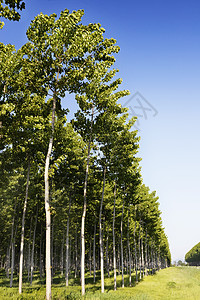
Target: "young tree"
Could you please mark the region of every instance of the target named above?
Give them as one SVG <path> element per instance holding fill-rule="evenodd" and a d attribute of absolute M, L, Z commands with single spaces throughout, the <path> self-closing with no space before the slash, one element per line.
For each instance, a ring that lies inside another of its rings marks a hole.
<path fill-rule="evenodd" d="M 113 82 L 110 82 L 118 70 L 110 69 L 116 60 L 112 54 L 119 52 L 119 47 L 115 45 L 116 41 L 113 39 L 104 39 L 98 46 L 93 60 L 93 64 L 90 68 L 86 76 L 87 82 L 81 87 L 80 94 L 76 96 L 78 102 L 81 110 L 76 115 L 77 120 L 75 123 L 78 132 L 83 136 L 84 140 L 88 145 L 88 151 L 84 187 L 84 201 L 81 227 L 82 249 L 81 271 L 82 295 L 86 294 L 85 293 L 85 239 L 84 235 L 85 229 L 85 223 L 87 204 L 86 197 L 87 199 L 87 187 L 91 154 L 91 148 L 98 147 L 97 138 L 98 133 L 101 130 L 105 131 L 103 127 L 99 128 L 101 118 L 103 117 L 107 109 L 111 111 L 118 110 L 118 114 L 122 111 L 116 103 L 119 98 L 128 94 L 128 91 L 113 93 L 118 87 L 122 80 L 118 79 Z M 101 225 L 102 206 L 104 194 L 104 190 L 103 189 L 101 204 L 99 221 L 100 219 L 100 237 L 101 257 L 103 257 L 102 248 Z M 102 276 L 101 280 L 102 284 L 102 293 L 104 290 L 104 285 L 103 264 L 101 268 L 102 272 Z M 105 185 L 105 175 L 104 177 L 104 187 Z M 101 263 L 103 263 L 103 259 L 101 259 Z"/>
<path fill-rule="evenodd" d="M 41 14 L 35 18 L 32 22 L 27 32 L 27 36 L 30 42 L 22 48 L 28 58 L 25 58 L 24 71 L 27 76 L 28 88 L 32 91 L 46 95 L 49 90 L 52 98 L 52 111 L 51 130 L 45 164 L 45 197 L 46 219 L 46 273 L 47 299 L 51 299 L 51 273 L 50 250 L 50 227 L 51 222 L 50 213 L 49 190 L 49 167 L 51 154 L 53 145 L 54 131 L 56 112 L 59 108 L 60 104 L 60 99 L 64 96 L 66 91 L 73 92 L 78 92 L 88 71 L 91 67 L 93 63 L 93 58 L 97 52 L 99 43 L 103 40 L 102 34 L 104 30 L 97 24 L 89 24 L 88 26 L 78 25 L 83 15 L 83 10 L 75 11 L 70 14 L 67 9 L 60 14 L 60 18 L 56 20 L 55 14 L 49 16 Z"/>

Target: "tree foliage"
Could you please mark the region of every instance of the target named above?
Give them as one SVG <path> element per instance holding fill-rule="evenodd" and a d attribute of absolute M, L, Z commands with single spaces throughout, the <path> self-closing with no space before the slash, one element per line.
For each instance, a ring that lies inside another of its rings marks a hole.
<path fill-rule="evenodd" d="M 191 265 L 199 265 L 200 263 L 200 243 L 197 244 L 190 250 L 186 253 L 185 257 L 185 261 L 189 263 Z"/>
<path fill-rule="evenodd" d="M 68 278 L 69 269 L 75 276 L 80 276 L 81 255 L 80 240 L 84 235 L 85 254 L 84 268 L 94 272 L 95 280 L 95 269 L 100 269 L 99 260 L 99 251 L 109 277 L 111 268 L 120 269 L 120 262 L 123 258 L 123 267 L 131 270 L 133 265 L 141 277 L 158 269 L 170 265 L 171 259 L 168 242 L 162 223 L 157 193 L 151 191 L 143 182 L 140 165 L 138 131 L 131 130 L 136 118 L 128 119 L 127 109 L 118 104 L 121 98 L 128 95 L 130 91 L 120 91 L 121 78 L 115 78 L 118 71 L 113 67 L 119 50 L 115 40 L 104 38 L 104 30 L 99 23 L 82 25 L 83 10 L 73 11 L 64 10 L 57 19 L 55 13 L 49 16 L 41 13 L 31 23 L 27 32 L 28 42 L 17 52 L 14 46 L 0 44 L 0 181 L 1 200 L 0 205 L 0 220 L 1 232 L 0 261 L 8 277 L 12 270 L 17 271 L 19 262 L 21 225 L 23 216 L 25 220 L 24 229 L 24 262 L 25 268 L 30 274 L 30 254 L 32 249 L 36 264 L 32 268 L 39 268 L 41 279 L 45 272 L 45 247 L 47 243 L 45 237 L 48 228 L 51 232 L 49 241 L 51 265 L 50 271 L 52 276 L 58 270 Z M 61 104 L 66 92 L 75 93 L 75 98 L 79 106 L 73 120 L 69 121 L 67 117 L 68 110 L 63 108 Z M 30 179 L 26 215 L 22 215 L 26 183 L 27 167 L 30 163 Z M 15 2 L 9 8 L 23 9 L 21 1 Z M 48 189 L 48 210 L 44 205 L 44 194 Z M 48 187 L 43 181 L 45 170 L 48 174 Z M 85 222 L 83 230 L 81 217 L 84 211 Z M 44 213 L 49 214 L 51 222 L 47 223 Z M 113 248 L 116 255 L 114 259 Z M 51 297 L 49 292 L 47 299 Z M 15 249 L 15 253 L 10 249 Z"/>
<path fill-rule="evenodd" d="M 9 20 L 18 21 L 19 21 L 21 16 L 20 15 L 19 11 L 25 9 L 25 2 L 22 0 L 1 0 L 0 3 L 0 17 L 3 17 Z M 0 27 L 1 29 L 4 25 L 4 23 L 0 21 Z"/>

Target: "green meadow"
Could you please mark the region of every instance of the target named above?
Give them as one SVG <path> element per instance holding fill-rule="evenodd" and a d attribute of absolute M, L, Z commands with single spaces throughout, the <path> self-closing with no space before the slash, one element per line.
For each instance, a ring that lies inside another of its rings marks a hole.
<path fill-rule="evenodd" d="M 128 277 L 125 278 L 125 288 L 120 288 L 121 280 L 121 276 L 117 276 L 117 291 L 113 291 L 113 278 L 105 278 L 105 293 L 102 295 L 100 291 L 100 273 L 97 273 L 96 282 L 94 285 L 93 280 L 93 276 L 86 275 L 86 293 L 85 297 L 81 297 L 81 289 L 79 279 L 70 279 L 69 283 L 70 287 L 65 287 L 65 279 L 59 276 L 55 276 L 52 288 L 52 299 L 130 299 L 143 300 L 170 299 L 168 300 L 175 299 L 186 300 L 200 299 L 200 268 L 192 267 L 173 267 L 161 270 L 152 276 L 151 275 L 142 280 L 136 285 L 134 282 L 134 275 L 132 279 L 133 283 L 133 287 L 128 287 Z M 18 278 L 16 277 L 14 281 L 14 287 L 9 289 L 9 280 L 4 278 L 6 277 L 1 272 L 0 287 L 0 299 L 45 299 L 45 282 L 36 277 L 31 287 L 29 283 L 26 283 L 24 277 L 23 294 L 19 297 L 18 290 Z"/>

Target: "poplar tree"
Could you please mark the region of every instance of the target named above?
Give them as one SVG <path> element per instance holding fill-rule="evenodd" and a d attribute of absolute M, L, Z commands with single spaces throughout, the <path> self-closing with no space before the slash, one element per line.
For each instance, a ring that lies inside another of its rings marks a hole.
<path fill-rule="evenodd" d="M 23 48 L 26 56 L 24 66 L 24 74 L 26 74 L 27 88 L 32 91 L 47 96 L 48 92 L 52 100 L 52 111 L 51 130 L 45 165 L 45 197 L 46 219 L 46 281 L 47 291 L 46 295 L 47 299 L 51 299 L 51 274 L 50 251 L 50 226 L 51 222 L 50 213 L 49 190 L 49 168 L 50 160 L 53 144 L 54 130 L 56 114 L 61 98 L 65 96 L 65 92 L 76 92 L 80 91 L 81 85 L 94 64 L 94 61 L 107 55 L 106 47 L 107 41 L 99 45 L 103 40 L 103 35 L 104 29 L 101 28 L 100 24 L 90 24 L 87 26 L 79 24 L 83 15 L 83 10 L 74 11 L 70 14 L 68 10 L 61 12 L 60 17 L 56 20 L 55 14 L 49 16 L 41 14 L 36 17 L 32 22 L 27 32 L 27 36 L 30 42 L 26 44 Z"/>
<path fill-rule="evenodd" d="M 88 152 L 86 169 L 84 187 L 84 201 L 81 227 L 82 247 L 81 273 L 82 291 L 83 296 L 85 293 L 85 280 L 84 276 L 85 270 L 85 241 L 84 234 L 87 203 L 86 199 L 87 195 L 87 184 L 88 180 L 90 159 L 92 147 L 98 147 L 97 137 L 99 132 L 99 136 L 104 135 L 108 128 L 101 126 L 101 118 L 105 118 L 106 113 L 109 118 L 114 118 L 114 114 L 119 114 L 123 112 L 122 107 L 116 103 L 119 98 L 130 93 L 127 91 L 115 92 L 121 82 L 121 78 L 111 82 L 112 79 L 118 70 L 110 69 L 116 60 L 112 54 L 119 52 L 119 47 L 115 45 L 116 41 L 113 39 L 106 39 L 99 45 L 96 56 L 93 60 L 94 65 L 90 68 L 86 77 L 88 81 L 84 84 L 81 90 L 82 95 L 77 95 L 76 98 L 81 109 L 76 115 L 77 120 L 75 124 L 80 133 L 88 144 Z M 105 179 L 106 165 L 103 166 L 104 172 L 103 188 L 101 200 L 99 220 L 100 230 L 100 239 L 101 271 L 101 280 L 102 284 L 101 289 L 104 293 L 104 283 L 103 258 L 101 218 L 105 184 Z"/>
<path fill-rule="evenodd" d="M 139 164 L 140 159 L 136 157 L 139 139 L 136 132 L 131 130 L 134 120 L 127 122 L 127 109 L 121 107 L 117 100 L 127 95 L 129 91 L 119 91 L 121 79 L 113 80 L 118 70 L 112 69 L 115 59 L 114 55 L 120 50 L 114 39 L 103 39 L 104 30 L 100 24 L 83 25 L 81 21 L 83 14 L 82 10 L 71 12 L 64 10 L 58 18 L 55 14 L 49 16 L 40 14 L 32 21 L 27 32 L 29 42 L 16 52 L 14 46 L 0 44 L 0 153 L 0 190 L 2 200 L 0 204 L 0 220 L 3 229 L 0 233 L 1 243 L 0 253 L 1 265 L 5 262 L 7 276 L 11 267 L 11 284 L 13 278 L 15 238 L 19 249 L 20 231 L 16 225 L 22 223 L 19 277 L 19 291 L 22 292 L 22 278 L 23 252 L 29 251 L 28 271 L 31 263 L 31 279 L 33 274 L 34 248 L 40 248 L 40 275 L 42 275 L 42 258 L 45 244 L 43 238 L 45 218 L 46 216 L 46 300 L 51 298 L 51 280 L 57 266 L 63 275 L 64 253 L 66 253 L 66 286 L 68 282 L 70 266 L 70 248 L 74 250 L 73 261 L 76 278 L 78 267 L 78 258 L 80 253 L 82 295 L 85 295 L 85 268 L 92 269 L 92 253 L 93 251 L 94 277 L 95 281 L 96 262 L 97 252 L 101 258 L 97 265 L 101 270 L 101 291 L 104 292 L 104 251 L 106 247 L 107 271 L 109 275 L 108 257 L 109 250 L 113 249 L 114 289 L 116 289 L 116 271 L 120 266 L 120 252 L 121 254 L 122 286 L 124 285 L 123 273 L 125 241 L 128 245 L 129 275 L 131 285 L 131 273 L 132 257 L 135 258 L 136 275 L 140 270 L 140 279 L 144 273 L 144 265 L 152 271 L 170 263 L 169 245 L 161 223 L 158 199 L 155 192 L 151 192 L 142 182 Z M 76 119 L 67 124 L 66 116 L 67 110 L 62 109 L 61 102 L 66 92 L 75 93 L 80 110 L 76 113 Z M 41 203 L 43 192 L 43 183 L 45 190 L 45 213 Z M 26 220 L 35 212 L 37 217 L 32 219 L 32 227 Z M 12 9 L 19 9 L 22 1 L 14 2 Z M 24 214 L 16 215 L 16 211 L 21 211 L 24 204 Z M 113 241 L 111 244 L 109 234 L 112 227 Z M 27 237 L 30 244 L 24 247 L 24 241 Z M 116 249 L 116 241 L 120 242 L 121 248 Z M 32 176 L 29 189 L 29 176 L 25 177 L 27 173 Z M 81 233 L 80 251 L 78 234 Z M 86 212 L 90 222 L 85 222 Z M 99 236 L 99 251 L 96 247 L 98 238 Z M 64 241 L 66 241 L 66 251 L 64 251 Z M 104 239 L 106 234 L 107 240 L 105 246 Z M 44 172 L 44 182 L 41 180 Z M 26 195 L 24 199 L 26 181 Z M 16 198 L 14 192 L 17 188 Z M 61 255 L 59 259 L 58 250 Z"/>

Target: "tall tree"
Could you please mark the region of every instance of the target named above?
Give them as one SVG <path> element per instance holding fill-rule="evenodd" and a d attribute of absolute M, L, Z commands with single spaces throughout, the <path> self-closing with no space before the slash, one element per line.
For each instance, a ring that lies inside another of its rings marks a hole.
<path fill-rule="evenodd" d="M 77 129 L 88 144 L 88 154 L 86 168 L 84 187 L 84 200 L 81 229 L 82 249 L 81 271 L 82 295 L 86 294 L 85 293 L 85 242 L 84 234 L 85 230 L 85 223 L 87 204 L 86 197 L 87 199 L 87 188 L 91 150 L 97 146 L 97 133 L 104 127 L 98 128 L 100 124 L 99 118 L 101 119 L 107 109 L 112 106 L 116 106 L 116 102 L 119 97 L 127 94 L 127 91 L 120 92 L 116 95 L 112 94 L 118 87 L 122 80 L 118 79 L 113 82 L 110 82 L 118 70 L 110 69 L 116 60 L 112 54 L 119 52 L 119 47 L 115 45 L 116 41 L 113 39 L 104 39 L 98 46 L 94 57 L 92 60 L 93 64 L 90 68 L 86 77 L 87 81 L 81 88 L 81 94 L 77 95 L 76 98 L 79 104 L 81 110 L 76 115 L 77 120 L 75 124 Z M 100 211 L 100 224 L 101 222 L 101 209 Z M 105 289 L 102 285 L 102 291 Z M 103 200 L 103 193 L 102 195 L 102 202 Z M 101 237 L 100 242 L 101 244 Z M 103 266 L 102 271 L 103 273 Z"/>
<path fill-rule="evenodd" d="M 70 14 L 68 10 L 61 12 L 60 17 L 56 20 L 55 14 L 49 16 L 41 14 L 33 20 L 27 32 L 27 36 L 31 43 L 29 43 L 23 47 L 26 56 L 24 68 L 27 75 L 28 84 L 28 88 L 39 93 L 47 95 L 47 91 L 50 91 L 52 99 L 52 112 L 51 129 L 46 157 L 45 168 L 45 197 L 46 219 L 46 295 L 47 299 L 51 299 L 51 273 L 50 250 L 50 227 L 51 222 L 50 213 L 49 190 L 49 168 L 50 160 L 53 144 L 55 119 L 56 117 L 56 108 L 58 111 L 60 104 L 60 99 L 64 96 L 66 91 L 73 92 L 77 92 L 86 75 L 92 63 L 92 58 L 96 52 L 98 44 L 102 41 L 102 34 L 103 30 L 99 24 L 89 24 L 88 26 L 78 25 L 83 15 L 83 10 L 75 11 Z"/>

